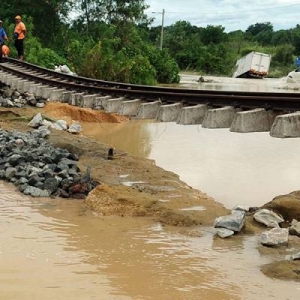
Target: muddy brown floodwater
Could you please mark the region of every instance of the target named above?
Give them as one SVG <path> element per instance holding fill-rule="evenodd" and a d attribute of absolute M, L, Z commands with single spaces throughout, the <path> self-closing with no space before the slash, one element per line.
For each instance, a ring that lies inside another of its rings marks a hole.
<path fill-rule="evenodd" d="M 261 266 L 283 258 L 280 251 L 260 251 L 259 232 L 250 234 L 237 235 L 225 240 L 216 237 L 212 226 L 196 226 L 187 234 L 186 230 L 165 225 L 152 216 L 137 217 L 117 216 L 104 216 L 98 213 L 89 211 L 82 200 L 40 199 L 32 198 L 19 194 L 12 185 L 0 182 L 0 236 L 0 299 L 8 300 L 57 299 L 87 300 L 91 299 L 104 300 L 142 300 L 146 299 L 165 300 L 201 300 L 255 300 L 259 299 L 296 300 L 300 299 L 300 289 L 299 282 L 289 280 L 278 280 L 265 276 L 260 270 Z M 83 123 L 84 133 L 93 139 L 116 146 L 122 139 L 124 150 L 142 157 L 154 156 L 155 143 L 163 136 L 162 142 L 170 145 L 166 154 L 164 160 L 170 159 L 170 167 L 175 164 L 171 154 L 176 153 L 176 141 L 173 143 L 166 137 L 177 131 L 178 127 L 159 127 L 152 140 L 145 121 L 132 127 L 129 122 L 112 125 L 108 123 Z M 219 191 L 218 198 L 228 207 L 238 204 L 253 203 L 261 205 L 271 200 L 267 194 L 257 197 L 247 198 L 248 192 L 232 185 L 229 190 L 222 190 L 229 183 L 221 185 L 220 181 L 214 184 L 214 189 Z M 208 148 L 199 151 L 206 157 L 201 163 L 203 168 L 197 171 L 201 180 L 207 176 L 209 181 L 224 168 L 216 168 L 221 161 L 208 160 L 215 173 L 204 170 L 206 160 L 214 156 Z M 290 180 L 299 170 L 284 155 L 280 161 L 275 161 Z M 196 205 L 177 209 L 205 213 L 205 207 Z M 177 195 L 172 193 L 166 198 L 160 198 L 161 205 L 170 205 Z M 239 170 L 237 178 L 241 177 L 243 168 L 248 176 L 254 175 L 241 163 L 234 166 Z M 209 145 L 209 139 L 202 134 L 200 129 L 194 127 L 202 141 Z M 291 146 L 298 147 L 294 139 L 295 144 L 284 144 L 286 155 L 290 157 L 288 150 Z M 214 131 L 211 136 L 222 140 L 222 132 Z M 70 120 L 69 112 L 61 110 L 60 116 Z M 263 163 L 274 173 L 270 156 L 268 161 Z M 120 173 L 123 179 L 130 185 L 128 174 Z M 296 249 L 287 246 L 287 253 L 294 253 Z M 263 153 L 264 146 L 260 144 L 262 151 L 258 151 L 252 148 L 257 155 Z M 204 204 L 213 201 L 201 195 Z M 193 167 L 183 169 L 187 174 L 192 172 Z M 183 144 L 186 133 L 182 133 L 182 140 L 177 142 Z M 226 154 L 223 158 L 234 149 L 224 149 Z M 235 191 L 239 191 L 239 196 L 233 200 Z M 191 155 L 186 146 L 186 158 Z M 119 121 L 110 117 L 107 122 Z M 79 139 L 74 136 L 74 144 Z M 224 145 L 220 141 L 219 150 Z M 228 165 L 234 162 L 229 158 Z M 265 168 L 260 168 L 259 173 L 263 172 Z M 215 209 L 222 209 L 215 204 Z M 213 150 L 217 145 L 211 144 Z M 256 155 L 252 155 L 253 162 Z M 227 169 L 230 174 L 233 170 Z M 239 153 L 243 153 L 243 147 Z"/>
<path fill-rule="evenodd" d="M 191 237 L 169 230 L 147 218 L 102 217 L 84 211 L 83 201 L 35 199 L 16 193 L 10 185 L 0 183 L 1 194 L 0 199 L 1 210 L 0 227 L 1 238 L 0 251 L 1 266 L 0 271 L 0 298 L 7 300 L 55 299 L 59 300 L 74 299 L 156 299 L 160 300 L 175 299 L 229 299 L 287 299 L 294 300 L 299 299 L 300 292 L 299 283 L 273 280 L 263 275 L 259 269 L 260 265 L 270 261 L 270 257 L 259 254 L 257 250 L 257 236 L 237 236 L 229 240 L 215 238 L 212 228 L 201 228 L 201 237 Z"/>

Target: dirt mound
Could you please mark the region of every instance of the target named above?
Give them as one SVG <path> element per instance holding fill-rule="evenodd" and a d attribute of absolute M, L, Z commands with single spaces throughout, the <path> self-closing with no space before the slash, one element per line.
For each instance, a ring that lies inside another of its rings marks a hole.
<path fill-rule="evenodd" d="M 273 200 L 265 204 L 263 207 L 274 211 L 275 212 L 283 216 L 283 217 L 286 221 L 291 222 L 293 219 L 300 220 L 300 191 L 296 191 L 289 194 L 275 197 Z"/>
<path fill-rule="evenodd" d="M 57 119 L 58 118 L 63 119 L 67 121 L 71 121 L 72 120 L 84 122 L 103 123 L 118 123 L 123 122 L 128 120 L 127 117 L 114 114 L 109 114 L 104 111 L 97 111 L 87 108 L 83 108 L 72 106 L 68 104 L 53 102 L 48 102 L 43 110 L 45 114 L 46 114 L 50 117 Z"/>
<path fill-rule="evenodd" d="M 289 280 L 300 281 L 300 261 L 276 261 L 269 264 L 267 264 L 261 267 L 261 271 L 266 275 L 272 278 L 274 278 L 284 280 Z"/>

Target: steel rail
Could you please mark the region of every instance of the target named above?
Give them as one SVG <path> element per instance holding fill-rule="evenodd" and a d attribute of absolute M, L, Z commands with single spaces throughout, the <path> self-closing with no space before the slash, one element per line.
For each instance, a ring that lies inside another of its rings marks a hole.
<path fill-rule="evenodd" d="M 63 88 L 79 92 L 92 93 L 96 93 L 102 95 L 109 95 L 113 97 L 118 97 L 122 96 L 128 99 L 133 99 L 138 98 L 148 102 L 160 100 L 165 104 L 170 104 L 180 102 L 186 105 L 190 105 L 205 104 L 214 107 L 233 106 L 237 108 L 247 109 L 260 108 L 284 111 L 296 111 L 300 110 L 300 93 L 287 93 L 253 92 L 230 91 L 208 90 L 199 90 L 176 88 L 149 86 L 130 84 L 100 80 L 77 76 L 68 75 L 44 68 L 28 63 L 9 58 L 6 64 L 0 64 L 1 69 L 18 77 L 55 87 Z"/>

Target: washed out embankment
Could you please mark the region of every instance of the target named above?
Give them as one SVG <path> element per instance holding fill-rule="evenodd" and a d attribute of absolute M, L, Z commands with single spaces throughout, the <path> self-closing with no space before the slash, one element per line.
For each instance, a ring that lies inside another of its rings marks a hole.
<path fill-rule="evenodd" d="M 224 206 L 202 192 L 193 189 L 179 179 L 178 175 L 164 170 L 156 165 L 152 160 L 136 157 L 115 149 L 113 159 L 108 159 L 108 153 L 112 146 L 103 144 L 83 135 L 85 134 L 73 135 L 64 131 L 53 130 L 48 138 L 49 142 L 78 156 L 78 166 L 83 172 L 90 168 L 92 178 L 100 183 L 99 187 L 93 190 L 85 200 L 86 206 L 101 215 L 140 216 L 150 217 L 165 224 L 178 226 L 211 225 L 217 216 L 226 214 L 227 210 Z M 13 113 L 18 113 L 26 120 L 30 119 L 39 112 L 50 118 L 72 120 L 98 123 L 121 122 L 128 120 L 125 116 L 111 115 L 103 112 L 80 108 L 58 103 L 48 103 L 44 108 L 36 108 L 26 107 L 21 110 L 15 108 L 9 109 Z M 3 129 L 22 131 L 29 131 L 28 122 L 19 122 L 16 118 L 12 121 L 8 118 L 0 123 Z M 203 210 L 183 210 L 195 206 L 202 206 Z"/>

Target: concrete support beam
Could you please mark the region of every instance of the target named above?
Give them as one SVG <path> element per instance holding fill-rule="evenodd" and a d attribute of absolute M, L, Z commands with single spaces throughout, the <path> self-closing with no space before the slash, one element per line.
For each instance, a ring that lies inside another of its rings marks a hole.
<path fill-rule="evenodd" d="M 95 100 L 94 104 L 93 109 L 100 110 L 106 110 L 107 106 L 108 99 L 109 100 L 113 98 L 110 96 L 99 96 L 95 98 Z"/>
<path fill-rule="evenodd" d="M 136 116 L 140 105 L 141 104 L 141 100 L 139 99 L 135 99 L 133 100 L 123 101 L 121 104 L 120 108 L 118 112 L 119 114 L 127 116 Z"/>
<path fill-rule="evenodd" d="M 44 88 L 42 93 L 41 98 L 45 99 L 49 99 L 52 92 L 58 89 L 55 87 L 47 87 L 49 88 Z"/>
<path fill-rule="evenodd" d="M 226 107 L 214 109 L 209 109 L 206 114 L 203 121 L 202 126 L 202 127 L 207 128 L 230 128 L 235 115 L 235 110 L 233 107 L 227 106 Z"/>
<path fill-rule="evenodd" d="M 20 80 L 20 78 L 16 77 L 14 77 L 11 82 L 11 86 L 9 86 L 13 89 L 17 89 L 18 83 Z"/>
<path fill-rule="evenodd" d="M 253 132 L 265 132 L 270 130 L 275 119 L 278 114 L 273 111 L 266 111 L 265 109 L 259 108 L 253 110 L 247 111 L 243 111 L 237 112 L 231 125 L 230 130 L 232 132 L 238 132 L 242 133 Z"/>
<path fill-rule="evenodd" d="M 86 108 L 93 108 L 95 99 L 95 98 L 100 95 L 97 94 L 90 94 L 88 95 L 84 95 L 82 98 L 82 100 L 81 107 Z"/>
<path fill-rule="evenodd" d="M 51 88 L 47 85 L 38 85 L 36 89 L 36 97 L 40 97 L 41 98 L 43 94 L 44 90 L 44 89 Z"/>
<path fill-rule="evenodd" d="M 16 88 L 18 92 L 23 93 L 24 93 L 24 85 L 30 81 L 26 80 L 20 80 L 17 82 L 17 86 Z"/>
<path fill-rule="evenodd" d="M 202 104 L 201 104 L 190 107 L 183 107 L 180 112 L 177 122 L 179 124 L 184 125 L 197 124 L 201 124 L 203 121 L 208 109 L 206 105 Z"/>
<path fill-rule="evenodd" d="M 176 122 L 180 113 L 181 107 L 182 109 L 182 104 L 180 103 L 174 103 L 176 104 L 162 105 L 160 107 L 157 116 L 157 120 L 163 122 Z"/>
<path fill-rule="evenodd" d="M 7 84 L 7 78 L 12 75 L 6 74 L 4 76 L 3 74 L 1 81 L 3 84 Z"/>
<path fill-rule="evenodd" d="M 11 86 L 11 84 L 13 80 L 15 77 L 16 76 L 11 75 L 10 76 L 6 76 L 5 79 L 4 83 L 9 86 Z"/>
<path fill-rule="evenodd" d="M 282 115 L 277 116 L 273 124 L 271 129 L 270 134 L 272 137 L 283 138 L 291 138 L 300 137 L 300 112 L 297 112 L 293 113 Z"/>
<path fill-rule="evenodd" d="M 19 91 L 22 93 L 29 92 L 30 87 L 32 84 L 32 82 L 28 80 L 26 81 L 25 81 L 23 86 L 23 90 Z"/>
<path fill-rule="evenodd" d="M 124 98 L 122 97 L 118 98 L 116 98 L 107 100 L 106 106 L 105 110 L 110 113 L 118 113 L 121 107 L 121 105 L 124 100 Z"/>
<path fill-rule="evenodd" d="M 82 98 L 85 94 L 83 93 L 72 93 L 69 101 L 69 104 L 75 106 L 81 106 Z"/>
<path fill-rule="evenodd" d="M 31 84 L 28 91 L 30 94 L 35 94 L 36 95 L 37 88 L 40 86 L 42 86 L 42 84 L 31 83 Z"/>
<path fill-rule="evenodd" d="M 60 101 L 58 102 L 62 101 L 60 100 L 62 96 L 62 95 L 65 91 L 65 89 L 60 89 L 56 88 L 58 89 L 53 90 L 50 95 L 48 99 L 50 101 Z"/>
<path fill-rule="evenodd" d="M 139 107 L 136 117 L 138 119 L 156 119 L 159 109 L 162 104 L 161 101 L 154 101 L 156 102 L 145 103 L 141 103 L 141 104 Z"/>
<path fill-rule="evenodd" d="M 65 103 L 69 103 L 71 99 L 72 92 L 70 91 L 66 91 L 66 90 L 61 94 L 60 101 L 60 102 Z"/>

